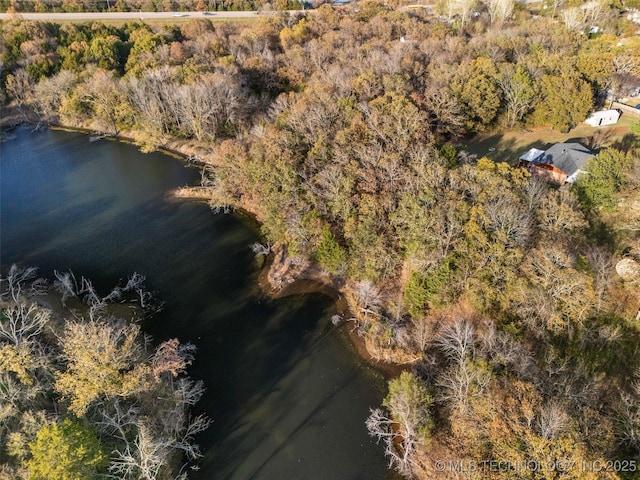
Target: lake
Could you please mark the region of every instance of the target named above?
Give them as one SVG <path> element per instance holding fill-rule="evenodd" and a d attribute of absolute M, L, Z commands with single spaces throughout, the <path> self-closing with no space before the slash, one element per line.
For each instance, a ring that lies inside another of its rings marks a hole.
<path fill-rule="evenodd" d="M 107 140 L 92 142 L 83 134 L 48 130 L 32 133 L 25 127 L 11 132 L 0 146 L 0 260 L 5 267 L 15 262 L 40 268 L 41 275 L 52 279 L 53 270 L 72 270 L 77 277 L 85 275 L 104 291 L 135 271 L 147 277 L 146 285 L 164 302 L 164 309 L 143 325 L 157 343 L 173 337 L 197 345 L 197 358 L 190 370 L 191 377 L 205 381 L 207 392 L 197 407 L 213 420 L 210 429 L 198 438 L 205 456 L 199 461 L 200 469 L 189 474 L 192 479 L 306 479 L 357 480 L 390 478 L 382 450 L 367 434 L 365 423 L 370 408 L 380 405 L 386 389 L 383 377 L 360 359 L 346 336 L 329 321 L 335 310 L 332 300 L 320 294 L 299 295 L 277 300 L 266 299 L 257 288 L 258 265 L 249 246 L 258 239 L 255 223 L 239 215 L 215 215 L 206 205 L 171 199 L 167 192 L 176 187 L 197 184 L 201 174 L 177 159 L 160 153 L 144 154 L 131 145 Z"/>

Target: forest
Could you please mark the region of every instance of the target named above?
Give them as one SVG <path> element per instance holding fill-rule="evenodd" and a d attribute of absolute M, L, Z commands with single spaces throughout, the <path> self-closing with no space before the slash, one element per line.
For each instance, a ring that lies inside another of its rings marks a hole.
<path fill-rule="evenodd" d="M 640 438 L 639 286 L 640 282 L 639 129 L 609 145 L 591 145 L 598 151 L 575 186 L 558 188 L 523 169 L 470 154 L 464 144 L 478 134 L 511 130 L 569 131 L 610 98 L 625 97 L 640 81 L 640 37 L 617 3 L 568 1 L 532 6 L 505 0 L 442 0 L 430 12 L 397 10 L 393 4 L 367 0 L 347 9 L 325 5 L 306 15 L 273 14 L 248 23 L 215 23 L 205 17 L 155 29 L 138 21 L 117 26 L 98 23 L 39 23 L 17 20 L 3 23 L 2 68 L 6 110 L 37 125 L 59 124 L 132 139 L 145 151 L 166 148 L 183 151 L 204 167 L 201 191 L 216 212 L 244 209 L 262 223 L 263 250 L 285 255 L 292 266 L 321 268 L 323 278 L 348 299 L 359 335 L 374 359 L 403 365 L 403 374 L 391 380 L 384 404 L 372 410 L 366 427 L 385 447 L 391 466 L 408 478 L 639 478 Z M 603 31 L 594 36 L 587 33 L 594 23 Z M 462 463 L 442 467 L 442 460 Z"/>

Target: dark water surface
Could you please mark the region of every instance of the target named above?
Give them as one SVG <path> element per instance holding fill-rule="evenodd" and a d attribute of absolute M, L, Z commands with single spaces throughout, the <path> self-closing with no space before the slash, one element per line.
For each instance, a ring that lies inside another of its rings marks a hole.
<path fill-rule="evenodd" d="M 369 408 L 379 405 L 384 394 L 384 380 L 360 361 L 344 336 L 330 325 L 333 303 L 324 296 L 313 294 L 273 301 L 262 297 L 256 289 L 257 265 L 248 246 L 257 239 L 250 223 L 237 216 L 214 215 L 206 205 L 167 200 L 167 190 L 198 181 L 199 171 L 183 167 L 182 162 L 162 154 L 142 154 L 132 146 L 109 141 L 90 142 L 86 135 L 52 131 L 34 133 L 18 128 L 0 147 L 0 260 L 4 267 L 14 262 L 40 267 L 42 276 L 51 277 L 53 269 L 68 270 L 91 278 L 98 287 L 108 288 L 135 271 L 147 276 L 147 286 L 166 302 L 164 310 L 144 326 L 157 342 L 175 337 L 198 346 L 197 359 L 190 371 L 194 378 L 203 379 L 208 390 L 199 406 L 214 420 L 211 427 L 199 440 L 206 456 L 200 461 L 201 469 L 190 474 L 193 479 L 321 479 L 335 480 L 386 479 L 386 464 L 381 448 L 369 439 L 364 424 Z"/>

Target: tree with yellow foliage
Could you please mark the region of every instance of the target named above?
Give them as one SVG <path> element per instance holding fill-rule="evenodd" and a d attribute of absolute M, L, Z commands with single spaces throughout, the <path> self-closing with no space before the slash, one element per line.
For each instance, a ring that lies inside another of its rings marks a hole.
<path fill-rule="evenodd" d="M 67 322 L 61 339 L 63 351 L 62 357 L 67 363 L 66 369 L 56 375 L 55 389 L 65 398 L 70 400 L 69 410 L 78 416 L 84 415 L 89 407 L 96 401 L 131 396 L 148 388 L 147 378 L 150 373 L 148 366 L 141 363 L 142 353 L 140 342 L 140 327 L 135 324 L 114 324 L 104 320 L 90 321 L 73 320 Z"/>
<path fill-rule="evenodd" d="M 34 441 L 29 444 L 32 456 L 27 464 L 31 480 L 90 480 L 96 478 L 98 473 L 105 468 L 108 463 L 108 457 L 97 437 L 94 429 L 80 422 L 66 419 L 59 423 L 53 423 L 45 426 L 37 433 Z"/>

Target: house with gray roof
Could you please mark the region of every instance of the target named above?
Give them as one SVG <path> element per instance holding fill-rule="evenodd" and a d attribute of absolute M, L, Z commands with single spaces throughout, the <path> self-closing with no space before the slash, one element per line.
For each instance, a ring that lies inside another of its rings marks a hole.
<path fill-rule="evenodd" d="M 520 165 L 527 167 L 533 173 L 539 174 L 551 181 L 560 185 L 567 183 L 574 183 L 580 174 L 585 172 L 587 161 L 595 155 L 586 147 L 579 143 L 557 143 L 544 152 L 537 149 L 532 149 L 520 157 Z"/>

